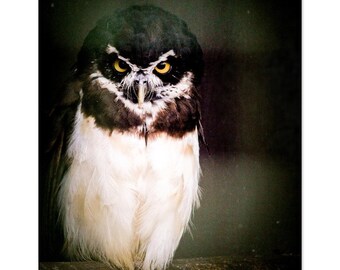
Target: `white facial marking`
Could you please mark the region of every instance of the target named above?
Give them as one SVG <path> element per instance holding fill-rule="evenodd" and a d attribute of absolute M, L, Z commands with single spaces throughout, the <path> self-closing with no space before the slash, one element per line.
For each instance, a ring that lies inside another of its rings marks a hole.
<path fill-rule="evenodd" d="M 154 71 L 153 70 L 158 64 L 167 60 L 169 56 L 176 56 L 176 55 L 173 50 L 170 50 L 159 57 L 158 60 L 155 61 L 150 63 L 149 67 L 142 70 L 144 70 L 150 72 Z"/>
<path fill-rule="evenodd" d="M 132 63 L 131 63 L 129 58 L 126 58 L 120 55 L 118 50 L 114 47 L 110 45 L 108 45 L 106 51 L 108 54 L 112 54 L 113 53 L 117 54 L 118 59 L 122 60 L 123 61 L 127 63 L 125 64 L 128 64 L 132 71 L 138 72 L 137 71 L 141 69 L 136 65 Z"/>
<path fill-rule="evenodd" d="M 182 97 L 186 98 L 190 98 L 190 93 L 192 86 L 192 80 L 194 76 L 191 72 L 186 72 L 179 82 L 175 85 L 164 85 L 161 79 L 153 73 L 154 68 L 160 63 L 166 61 L 170 55 L 176 57 L 175 51 L 171 50 L 159 56 L 158 60 L 150 63 L 148 67 L 142 68 L 130 62 L 130 59 L 121 56 L 116 48 L 108 44 L 106 51 L 109 54 L 113 53 L 117 54 L 117 57 L 128 64 L 131 69 L 122 80 L 121 82 L 114 82 L 106 78 L 98 71 L 90 75 L 90 79 L 97 78 L 92 81 L 92 83 L 99 83 L 101 88 L 105 88 L 116 95 L 116 101 L 120 101 L 129 109 L 143 118 L 148 129 L 150 127 L 160 111 L 166 108 L 168 102 L 174 102 L 174 99 Z M 145 101 L 142 103 L 135 103 L 130 100 L 129 95 L 135 95 L 134 84 L 140 74 L 137 74 L 138 71 L 143 71 L 142 77 L 147 81 L 148 87 L 151 91 L 145 93 L 145 100 L 148 100 L 148 95 L 154 94 L 161 98 L 153 100 L 153 102 Z M 143 126 L 137 127 L 141 132 Z M 126 94 L 121 90 L 126 89 Z"/>
<path fill-rule="evenodd" d="M 106 52 L 109 54 L 114 53 L 119 54 L 118 50 L 114 47 L 109 44 L 106 49 Z"/>
<path fill-rule="evenodd" d="M 167 60 L 169 56 L 176 56 L 175 52 L 172 50 L 169 51 L 163 54 L 155 61 L 150 63 L 149 66 L 150 67 L 144 68 L 138 67 L 138 66 L 132 63 L 131 63 L 129 58 L 126 58 L 120 55 L 119 51 L 113 46 L 112 46 L 109 44 L 106 49 L 106 51 L 108 54 L 112 54 L 113 53 L 117 54 L 118 58 L 122 60 L 128 64 L 130 66 L 131 70 L 136 72 L 140 70 L 142 70 L 147 73 L 152 73 L 153 70 L 158 64 Z"/>
<path fill-rule="evenodd" d="M 190 90 L 192 87 L 192 82 L 193 74 L 190 72 L 185 73 L 181 80 L 176 85 L 172 85 L 155 87 L 154 91 L 156 91 L 157 95 L 161 95 L 163 97 L 152 101 L 154 102 L 146 101 L 142 105 L 133 102 L 125 97 L 123 92 L 119 89 L 120 83 L 116 83 L 106 78 L 98 71 L 90 75 L 90 78 L 97 78 L 92 81 L 93 84 L 99 84 L 102 89 L 106 89 L 116 95 L 116 101 L 121 101 L 124 105 L 124 106 L 138 115 L 143 118 L 145 118 L 145 123 L 148 129 L 150 127 L 160 111 L 164 110 L 166 107 L 168 102 L 174 102 L 174 99 L 182 97 L 186 98 L 190 98 Z M 143 126 L 139 126 L 137 130 L 141 131 L 143 130 Z M 162 92 L 166 92 L 167 95 L 163 95 Z"/>

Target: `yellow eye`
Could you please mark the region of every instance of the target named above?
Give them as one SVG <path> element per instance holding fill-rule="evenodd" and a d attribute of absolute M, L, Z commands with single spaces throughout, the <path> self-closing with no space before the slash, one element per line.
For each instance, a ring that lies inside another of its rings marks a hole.
<path fill-rule="evenodd" d="M 158 64 L 155 68 L 156 71 L 160 74 L 164 74 L 168 73 L 171 69 L 171 65 L 167 62 L 162 62 Z"/>
<path fill-rule="evenodd" d="M 113 65 L 114 68 L 117 72 L 122 73 L 126 72 L 128 69 L 128 65 L 123 61 L 119 59 L 115 60 L 115 61 Z"/>

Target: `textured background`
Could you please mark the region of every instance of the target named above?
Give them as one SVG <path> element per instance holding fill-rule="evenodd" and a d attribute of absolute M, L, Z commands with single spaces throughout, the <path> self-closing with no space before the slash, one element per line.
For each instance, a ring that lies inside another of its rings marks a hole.
<path fill-rule="evenodd" d="M 176 257 L 221 256 L 243 255 L 268 256 L 287 254 L 299 255 L 301 251 L 301 5 L 300 1 L 262 1 L 258 0 L 232 1 L 122 1 L 46 0 L 40 3 L 40 142 L 44 142 L 46 131 L 45 126 L 46 116 L 65 80 L 85 37 L 98 19 L 116 9 L 127 7 L 133 4 L 154 4 L 181 17 L 197 37 L 203 49 L 205 62 L 205 74 L 201 85 L 203 124 L 211 155 L 202 145 L 201 160 L 203 175 L 201 182 L 203 193 L 201 208 L 194 213 L 192 236 L 188 233 L 184 236 L 176 253 Z M 41 248 L 40 253 L 41 259 L 47 258 Z M 40 231 L 47 230 L 40 226 Z"/>

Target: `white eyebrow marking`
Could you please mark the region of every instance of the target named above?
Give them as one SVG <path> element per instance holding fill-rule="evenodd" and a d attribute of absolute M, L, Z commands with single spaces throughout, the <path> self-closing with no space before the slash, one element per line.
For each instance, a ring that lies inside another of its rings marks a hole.
<path fill-rule="evenodd" d="M 142 69 L 148 72 L 152 72 L 153 69 L 160 63 L 167 60 L 169 56 L 176 56 L 175 52 L 172 50 L 169 51 L 161 55 L 158 59 L 158 60 L 155 61 L 150 63 L 149 66 L 149 67 Z"/>
<path fill-rule="evenodd" d="M 120 55 L 118 50 L 114 47 L 109 44 L 106 49 L 106 51 L 108 54 L 112 54 L 113 53 L 117 54 L 117 57 L 125 62 L 130 66 L 131 70 L 136 72 L 141 69 L 142 68 L 140 68 L 136 65 L 132 63 L 131 63 L 129 58 L 126 58 Z"/>
<path fill-rule="evenodd" d="M 150 63 L 150 66 L 155 66 L 161 62 L 166 61 L 169 56 L 176 56 L 176 55 L 173 50 L 171 50 L 161 55 L 158 59 L 158 60 L 155 61 Z"/>
<path fill-rule="evenodd" d="M 119 54 L 119 51 L 114 47 L 109 44 L 108 45 L 106 49 L 106 52 L 109 54 L 114 53 Z"/>
<path fill-rule="evenodd" d="M 113 46 L 109 44 L 108 45 L 106 49 L 106 52 L 109 54 L 113 53 L 117 54 L 118 58 L 124 61 L 129 65 L 132 70 L 136 72 L 140 70 L 147 71 L 145 72 L 151 73 L 154 68 L 160 63 L 167 60 L 169 56 L 176 56 L 175 52 L 173 50 L 169 50 L 169 51 L 163 54 L 155 61 L 150 63 L 148 68 L 143 68 L 137 66 L 129 61 L 131 59 L 127 58 L 126 58 L 120 55 L 118 50 Z"/>

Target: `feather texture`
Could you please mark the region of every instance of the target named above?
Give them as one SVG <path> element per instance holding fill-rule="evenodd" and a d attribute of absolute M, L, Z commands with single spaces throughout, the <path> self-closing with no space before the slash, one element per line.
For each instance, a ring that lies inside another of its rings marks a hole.
<path fill-rule="evenodd" d="M 88 35 L 79 53 L 71 78 L 53 115 L 54 126 L 49 155 L 50 166 L 44 188 L 47 190 L 44 201 L 48 201 L 43 211 L 46 217 L 45 230 L 58 231 L 56 224 L 61 225 L 65 242 L 64 249 L 66 254 L 73 259 L 96 259 L 124 269 L 164 269 L 170 262 L 183 233 L 188 226 L 193 208 L 199 206 L 199 137 L 204 142 L 203 129 L 200 123 L 201 118 L 198 86 L 203 70 L 202 51 L 195 37 L 182 20 L 164 10 L 150 6 L 132 6 L 102 19 Z M 52 239 L 47 245 L 56 243 Z"/>
<path fill-rule="evenodd" d="M 198 155 L 199 150 L 197 129 L 180 138 L 169 137 L 166 133 L 161 133 L 152 137 L 146 146 L 143 138 L 133 133 L 123 133 L 114 131 L 110 134 L 102 129 L 97 128 L 93 117 L 85 117 L 79 107 L 76 115 L 74 131 L 71 136 L 67 155 L 74 161 L 63 179 L 59 195 L 59 203 L 62 215 L 66 240 L 66 248 L 73 258 L 99 258 L 111 264 L 127 269 L 133 269 L 142 265 L 142 269 L 163 269 L 171 259 L 182 235 L 188 224 L 193 207 L 199 203 L 199 191 L 198 182 L 200 173 Z"/>

